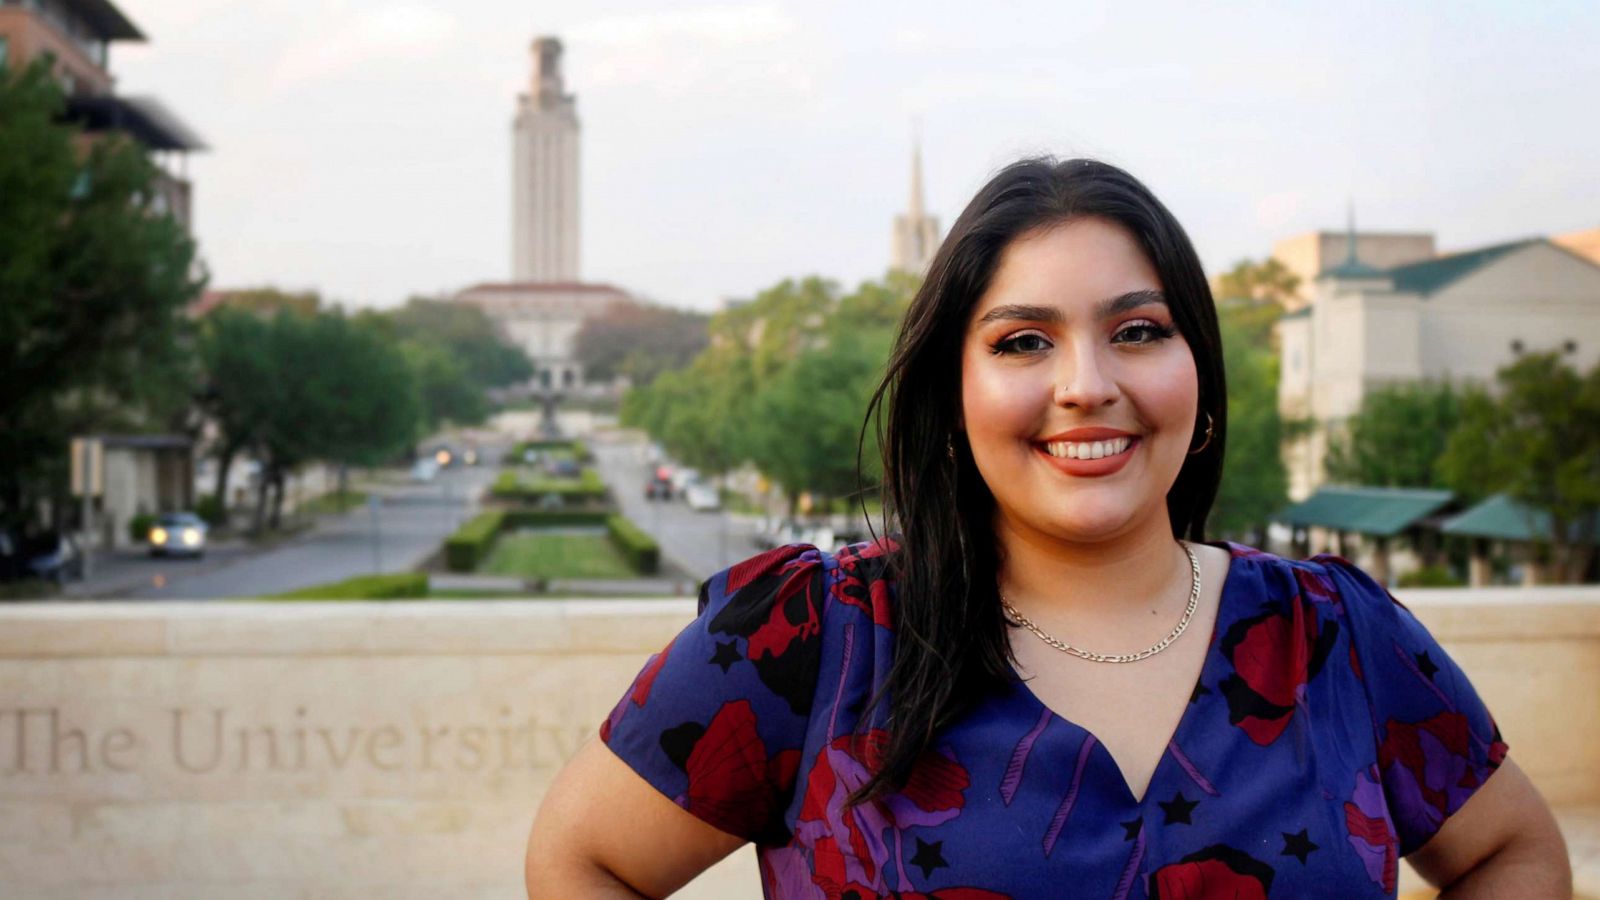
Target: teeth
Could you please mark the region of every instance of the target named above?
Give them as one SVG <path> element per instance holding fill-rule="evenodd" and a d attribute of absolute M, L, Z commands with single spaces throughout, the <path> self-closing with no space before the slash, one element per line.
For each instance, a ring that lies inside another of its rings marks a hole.
<path fill-rule="evenodd" d="M 1131 443 L 1131 438 L 1122 437 L 1106 441 L 1084 442 L 1052 442 L 1045 445 L 1048 453 L 1059 458 L 1078 459 L 1098 459 L 1119 454 L 1125 451 Z"/>

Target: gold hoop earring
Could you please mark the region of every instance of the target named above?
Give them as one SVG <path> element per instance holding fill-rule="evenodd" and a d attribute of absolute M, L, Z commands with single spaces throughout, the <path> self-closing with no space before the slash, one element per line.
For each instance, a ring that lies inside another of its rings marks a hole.
<path fill-rule="evenodd" d="M 1214 434 L 1214 422 L 1210 413 L 1206 411 L 1207 425 L 1205 432 L 1205 439 L 1199 447 L 1189 450 L 1187 455 L 1194 455 L 1199 453 L 1209 446 Z"/>

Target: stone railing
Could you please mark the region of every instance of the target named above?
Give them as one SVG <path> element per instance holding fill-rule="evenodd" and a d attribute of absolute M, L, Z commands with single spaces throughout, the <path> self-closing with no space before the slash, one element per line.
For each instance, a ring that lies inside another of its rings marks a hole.
<path fill-rule="evenodd" d="M 521 896 L 521 853 L 535 808 L 553 773 L 592 733 L 649 653 L 663 646 L 694 612 L 692 600 L 360 603 L 27 604 L 0 609 L 0 885 L 7 896 L 91 898 L 156 895 L 249 897 L 378 896 L 389 898 Z M 1600 805 L 1600 590 L 1410 591 L 1401 595 L 1461 663 L 1495 712 L 1515 757 L 1553 802 L 1573 807 Z M 754 856 L 746 849 L 698 880 L 683 897 L 745 897 L 755 893 Z"/>

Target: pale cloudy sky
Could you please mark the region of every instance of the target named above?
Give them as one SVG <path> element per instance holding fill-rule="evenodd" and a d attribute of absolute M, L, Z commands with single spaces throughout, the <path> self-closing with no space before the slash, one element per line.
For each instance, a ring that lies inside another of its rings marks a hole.
<path fill-rule="evenodd" d="M 214 148 L 190 159 L 198 237 L 215 285 L 314 288 L 350 304 L 389 306 L 410 295 L 509 277 L 510 122 L 515 95 L 530 77 L 529 41 L 540 33 L 561 36 L 582 122 L 582 274 L 665 302 L 708 309 L 791 276 L 818 273 L 849 283 L 880 275 L 888 262 L 890 219 L 906 203 L 911 122 L 921 120 L 928 203 L 946 227 L 991 171 L 1022 154 L 1094 155 L 1126 167 L 1149 184 L 1186 226 L 1210 272 L 1268 252 L 1274 239 L 1317 228 L 1341 228 L 1350 197 L 1362 229 L 1435 231 L 1444 250 L 1600 226 L 1600 2 L 1560 2 L 999 2 L 980 4 L 826 2 L 708 5 L 642 0 L 525 3 L 502 0 L 116 0 L 151 42 L 114 46 L 110 62 L 122 93 L 156 95 Z"/>

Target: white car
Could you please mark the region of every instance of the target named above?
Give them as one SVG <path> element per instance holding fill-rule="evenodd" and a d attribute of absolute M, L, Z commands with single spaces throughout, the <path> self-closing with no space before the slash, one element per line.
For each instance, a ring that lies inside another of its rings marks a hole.
<path fill-rule="evenodd" d="M 669 476 L 674 493 L 681 495 L 692 485 L 699 482 L 699 473 L 693 468 L 677 468 Z"/>
<path fill-rule="evenodd" d="M 698 511 L 718 511 L 721 507 L 720 498 L 716 489 L 708 484 L 697 482 L 689 485 L 685 492 L 685 499 L 690 509 Z"/>
<path fill-rule="evenodd" d="M 431 482 L 437 475 L 440 469 L 439 463 L 433 457 L 424 457 L 417 460 L 411 470 L 410 477 L 413 482 L 422 483 Z"/>
<path fill-rule="evenodd" d="M 195 513 L 180 512 L 160 515 L 147 533 L 151 556 L 170 555 L 185 555 L 201 558 L 205 553 L 208 524 Z"/>

